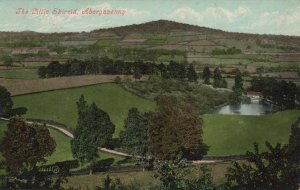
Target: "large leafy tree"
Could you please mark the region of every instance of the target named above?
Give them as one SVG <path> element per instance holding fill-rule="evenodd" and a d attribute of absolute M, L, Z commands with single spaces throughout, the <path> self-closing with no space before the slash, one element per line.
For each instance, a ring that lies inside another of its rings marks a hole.
<path fill-rule="evenodd" d="M 47 128 L 42 126 L 31 124 L 27 124 L 23 121 L 11 120 L 8 125 L 8 129 L 5 133 L 4 137 L 2 138 L 0 146 L 2 154 L 5 159 L 5 164 L 9 173 L 13 174 L 17 174 L 21 172 L 24 168 L 29 170 L 35 167 L 38 163 L 42 163 L 46 161 L 45 157 L 50 156 L 54 152 L 56 145 L 55 140 L 51 137 Z"/>
<path fill-rule="evenodd" d="M 39 171 L 39 166 L 46 162 L 46 157 L 50 156 L 54 152 L 56 145 L 55 141 L 50 135 L 48 129 L 44 126 L 37 125 L 33 124 L 28 124 L 23 121 L 15 120 L 11 120 L 9 124 L 6 132 L 0 143 L 0 149 L 3 156 L 5 158 L 4 165 L 8 174 L 13 177 L 3 187 L 1 186 L 0 188 L 7 189 L 52 189 L 54 190 L 61 189 L 61 183 L 65 182 L 65 174 L 59 174 L 56 179 L 52 179 L 50 175 L 46 172 Z"/>
<path fill-rule="evenodd" d="M 115 126 L 111 121 L 109 115 L 105 112 L 97 107 L 95 103 L 92 103 L 89 107 L 85 100 L 83 94 L 77 103 L 78 113 L 78 118 L 77 127 L 74 134 L 74 138 L 71 142 L 71 149 L 74 156 L 76 158 L 82 163 L 87 162 L 92 162 L 97 156 L 97 151 L 98 147 L 102 147 L 106 146 L 111 142 L 113 134 L 115 130 Z"/>
<path fill-rule="evenodd" d="M 149 146 L 148 140 L 149 136 L 148 129 L 147 123 L 148 125 L 148 115 L 147 113 L 143 114 L 139 112 L 137 108 L 131 108 L 128 112 L 128 117 L 125 119 L 124 124 L 124 131 L 121 131 L 120 135 L 120 139 L 122 148 L 131 154 L 135 160 L 146 168 L 148 169 L 153 168 L 153 163 L 154 159 L 149 151 L 148 145 Z"/>
<path fill-rule="evenodd" d="M 208 147 L 203 143 L 202 138 L 202 120 L 197 117 L 199 116 L 195 113 L 190 105 L 186 105 L 182 106 L 177 103 L 173 98 L 165 96 L 161 96 L 156 100 L 159 106 L 158 111 L 150 116 L 149 127 L 149 147 L 150 151 L 156 159 L 161 160 L 174 160 L 178 158 L 197 159 L 201 159 L 203 155 L 205 155 L 208 149 Z"/>

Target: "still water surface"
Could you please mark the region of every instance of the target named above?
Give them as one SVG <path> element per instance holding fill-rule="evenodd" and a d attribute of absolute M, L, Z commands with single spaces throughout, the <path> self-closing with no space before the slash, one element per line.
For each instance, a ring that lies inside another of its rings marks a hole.
<path fill-rule="evenodd" d="M 217 109 L 215 113 L 221 114 L 240 115 L 263 115 L 269 113 L 278 111 L 274 105 L 265 103 L 256 102 L 253 102 L 249 103 L 243 103 L 236 105 L 227 105 Z"/>

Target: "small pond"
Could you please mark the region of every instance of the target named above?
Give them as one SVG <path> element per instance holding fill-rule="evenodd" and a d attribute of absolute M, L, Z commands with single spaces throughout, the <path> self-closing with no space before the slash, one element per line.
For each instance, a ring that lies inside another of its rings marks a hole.
<path fill-rule="evenodd" d="M 262 115 L 278 111 L 278 109 L 273 105 L 268 103 L 256 102 L 252 102 L 250 103 L 243 103 L 235 105 L 227 105 L 219 108 L 214 112 L 220 114 L 241 115 Z"/>

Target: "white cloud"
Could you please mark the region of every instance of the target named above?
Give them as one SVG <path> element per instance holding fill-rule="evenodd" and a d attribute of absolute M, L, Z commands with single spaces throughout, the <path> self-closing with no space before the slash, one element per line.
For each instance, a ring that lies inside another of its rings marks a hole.
<path fill-rule="evenodd" d="M 251 12 L 249 8 L 247 7 L 239 6 L 238 8 L 232 11 L 229 10 L 221 7 L 217 7 L 209 8 L 204 11 L 203 16 L 206 18 L 222 20 L 228 21 L 226 22 L 231 23 L 233 22 L 238 18 L 243 15 L 245 15 Z"/>
<path fill-rule="evenodd" d="M 124 8 L 125 12 L 126 11 L 125 15 L 132 16 L 136 16 L 140 15 L 145 14 L 149 15 L 149 12 L 141 10 L 131 9 Z"/>
<path fill-rule="evenodd" d="M 299 35 L 300 29 L 300 6 L 288 12 L 281 13 L 277 11 L 269 12 L 262 13 L 255 22 L 249 25 L 245 26 L 242 27 L 242 28 L 255 31 L 264 31 L 267 33 L 281 34 L 282 33 L 292 35 Z"/>
<path fill-rule="evenodd" d="M 178 18 L 182 20 L 191 19 L 195 19 L 199 21 L 202 21 L 203 17 L 200 13 L 196 11 L 191 8 L 187 7 L 183 8 L 181 8 L 177 9 L 170 14 L 170 17 L 174 18 Z"/>
<path fill-rule="evenodd" d="M 193 9 L 189 7 L 181 8 L 177 9 L 170 14 L 169 16 L 173 18 L 177 18 L 181 20 L 195 19 L 199 22 L 209 19 L 211 21 L 224 21 L 228 23 L 231 23 L 235 21 L 238 17 L 251 13 L 251 11 L 248 7 L 240 6 L 236 9 L 232 11 L 221 7 L 210 7 L 200 12 Z"/>

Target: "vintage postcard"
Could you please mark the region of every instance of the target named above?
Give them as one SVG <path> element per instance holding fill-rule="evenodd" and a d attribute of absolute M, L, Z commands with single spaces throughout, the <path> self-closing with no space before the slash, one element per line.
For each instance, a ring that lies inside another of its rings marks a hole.
<path fill-rule="evenodd" d="M 300 0 L 294 0 L 160 0 L 0 0 L 0 189 L 46 189 L 145 190 L 300 190 Z"/>

